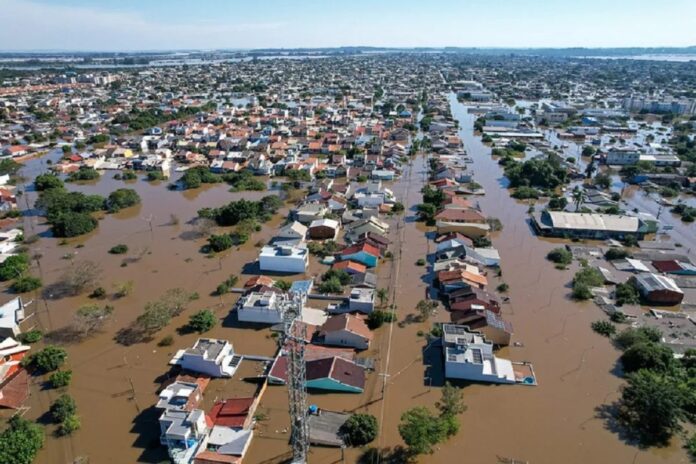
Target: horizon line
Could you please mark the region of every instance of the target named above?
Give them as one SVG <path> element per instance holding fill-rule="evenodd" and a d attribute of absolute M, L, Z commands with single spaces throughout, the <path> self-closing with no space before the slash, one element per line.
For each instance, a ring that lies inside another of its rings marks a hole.
<path fill-rule="evenodd" d="M 248 48 L 227 48 L 223 47 L 199 48 L 146 49 L 116 49 L 112 50 L 98 49 L 14 49 L 0 50 L 0 54 L 37 54 L 82 53 L 137 53 L 190 52 L 244 52 L 314 50 L 368 49 L 385 50 L 445 50 L 449 49 L 472 50 L 518 50 L 522 51 L 545 50 L 651 50 L 659 49 L 678 50 L 696 49 L 696 44 L 684 46 L 671 45 L 637 46 L 584 46 L 580 45 L 560 47 L 544 46 L 529 46 L 525 47 L 513 46 L 460 46 L 454 45 L 432 46 L 386 46 L 364 45 L 349 45 L 318 47 L 270 47 Z"/>

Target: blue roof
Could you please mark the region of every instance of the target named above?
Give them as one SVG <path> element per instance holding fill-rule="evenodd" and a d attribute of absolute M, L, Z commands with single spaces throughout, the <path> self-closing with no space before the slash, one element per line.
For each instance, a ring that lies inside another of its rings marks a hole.
<path fill-rule="evenodd" d="M 304 294 L 308 294 L 311 289 L 313 285 L 313 280 L 299 280 L 291 283 L 290 292 L 295 293 Z"/>

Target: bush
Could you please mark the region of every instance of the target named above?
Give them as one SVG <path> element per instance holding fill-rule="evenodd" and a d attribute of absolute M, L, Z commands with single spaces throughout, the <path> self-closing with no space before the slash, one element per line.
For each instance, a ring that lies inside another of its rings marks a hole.
<path fill-rule="evenodd" d="M 24 293 L 32 291 L 37 289 L 42 286 L 42 282 L 40 278 L 32 276 L 23 276 L 15 280 L 11 287 L 11 290 L 16 293 Z"/>
<path fill-rule="evenodd" d="M 508 284 L 503 282 L 496 287 L 497 291 L 503 293 L 507 292 L 509 290 L 509 286 Z"/>
<path fill-rule="evenodd" d="M 113 246 L 109 251 L 110 254 L 126 254 L 128 251 L 128 246 L 124 244 L 120 244 Z"/>
<path fill-rule="evenodd" d="M 89 298 L 98 299 L 102 299 L 106 297 L 106 290 L 102 287 L 97 287 L 89 296 Z"/>
<path fill-rule="evenodd" d="M 359 447 L 367 444 L 374 440 L 378 433 L 378 423 L 376 417 L 370 414 L 357 413 L 352 415 L 351 415 L 341 428 L 341 432 L 347 439 L 348 444 Z"/>
<path fill-rule="evenodd" d="M 47 372 L 51 372 L 56 370 L 62 366 L 67 358 L 67 353 L 64 349 L 51 345 L 50 345 L 39 351 L 24 358 L 25 365 L 31 366 L 40 371 Z"/>
<path fill-rule="evenodd" d="M 70 384 L 72 377 L 72 370 L 66 370 L 64 371 L 59 371 L 55 372 L 49 377 L 49 381 L 53 388 L 62 388 L 67 386 Z"/>
<path fill-rule="evenodd" d="M 29 267 L 29 257 L 25 253 L 10 256 L 0 264 L 0 281 L 6 281 L 20 277 Z"/>
<path fill-rule="evenodd" d="M 70 416 L 75 415 L 77 410 L 75 402 L 73 398 L 67 394 L 61 394 L 53 403 L 50 408 L 50 412 L 53 419 L 56 423 L 60 423 Z"/>
<path fill-rule="evenodd" d="M 189 322 L 189 326 L 191 329 L 200 333 L 206 332 L 212 329 L 217 323 L 217 319 L 215 315 L 212 311 L 206 309 L 200 311 L 196 313 L 191 316 Z"/>
<path fill-rule="evenodd" d="M 538 190 L 534 188 L 525 186 L 521 186 L 516 188 L 514 192 L 510 195 L 516 199 L 537 199 L 541 196 Z"/>
<path fill-rule="evenodd" d="M 238 276 L 232 275 L 230 277 L 217 286 L 216 293 L 218 295 L 222 295 L 228 293 L 236 284 L 238 280 Z"/>
<path fill-rule="evenodd" d="M 146 177 L 147 181 L 151 182 L 162 181 L 166 178 L 163 172 L 159 171 L 153 171 L 148 171 Z"/>
<path fill-rule="evenodd" d="M 660 343 L 662 336 L 659 330 L 651 327 L 640 327 L 638 328 L 628 328 L 619 333 L 616 337 L 615 341 L 619 347 L 625 350 L 636 344 L 647 342 Z"/>
<path fill-rule="evenodd" d="M 594 321 L 591 325 L 592 330 L 601 335 L 608 337 L 610 337 L 616 333 L 616 326 L 610 322 L 606 321 Z"/>
<path fill-rule="evenodd" d="M 21 464 L 32 464 L 37 453 L 43 446 L 44 442 L 44 433 L 41 427 L 25 419 L 18 415 L 14 415 L 9 421 L 9 427 L 4 430 L 0 435 L 0 462 L 4 463 Z"/>
<path fill-rule="evenodd" d="M 94 180 L 99 178 L 99 172 L 93 168 L 84 166 L 82 166 L 76 171 L 72 172 L 68 175 L 66 180 L 69 182 L 73 182 Z"/>
<path fill-rule="evenodd" d="M 586 284 L 582 283 L 577 283 L 573 285 L 571 294 L 574 299 L 579 300 L 587 300 L 592 298 L 592 293 L 590 289 Z"/>
<path fill-rule="evenodd" d="M 422 258 L 419 258 L 416 262 L 415 264 L 418 266 L 425 266 L 426 262 L 426 260 Z"/>
<path fill-rule="evenodd" d="M 27 343 L 31 344 L 35 343 L 39 341 L 44 337 L 41 331 L 35 329 L 21 334 L 16 338 L 22 343 Z"/>
<path fill-rule="evenodd" d="M 556 248 L 550 251 L 547 255 L 547 259 L 555 263 L 564 265 L 568 265 L 572 263 L 573 256 L 572 253 L 563 247 L 559 247 L 561 248 Z"/>
<path fill-rule="evenodd" d="M 107 199 L 105 204 L 108 211 L 112 213 L 118 212 L 122 209 L 133 206 L 140 203 L 141 201 L 140 197 L 136 191 L 132 189 L 120 188 L 110 194 Z"/>
<path fill-rule="evenodd" d="M 623 259 L 629 257 L 630 255 L 628 251 L 622 248 L 618 248 L 612 247 L 607 250 L 604 255 L 605 259 L 610 260 L 614 260 Z"/>
<path fill-rule="evenodd" d="M 158 346 L 163 347 L 171 346 L 174 342 L 174 339 L 172 335 L 168 335 L 164 337 L 158 342 Z"/>
<path fill-rule="evenodd" d="M 234 245 L 232 237 L 228 234 L 222 234 L 220 235 L 211 235 L 208 239 L 209 248 L 215 252 L 220 252 L 226 250 L 230 248 Z"/>
<path fill-rule="evenodd" d="M 135 180 L 137 179 L 137 175 L 134 171 L 130 170 L 124 170 L 120 175 L 120 179 L 126 181 L 131 180 Z"/>
<path fill-rule="evenodd" d="M 81 423 L 78 416 L 73 414 L 66 417 L 59 425 L 57 432 L 58 435 L 63 436 L 70 435 L 81 427 Z"/>

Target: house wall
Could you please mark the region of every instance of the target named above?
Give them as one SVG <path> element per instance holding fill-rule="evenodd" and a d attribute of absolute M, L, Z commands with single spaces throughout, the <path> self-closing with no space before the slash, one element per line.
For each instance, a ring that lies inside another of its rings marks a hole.
<path fill-rule="evenodd" d="M 352 347 L 361 350 L 367 349 L 369 346 L 369 341 L 357 334 L 344 330 L 326 333 L 324 339 L 324 344 L 338 346 Z"/>
<path fill-rule="evenodd" d="M 673 305 L 680 304 L 683 299 L 684 295 L 680 293 L 667 290 L 656 290 L 645 295 L 646 300 L 651 303 L 656 304 Z"/>
<path fill-rule="evenodd" d="M 445 361 L 445 377 L 449 378 L 491 383 L 502 383 L 509 384 L 514 382 L 508 380 L 494 375 L 487 375 L 483 373 L 483 366 L 481 365 L 471 363 L 451 362 Z"/>
<path fill-rule="evenodd" d="M 201 357 L 197 356 L 187 356 L 182 357 L 181 364 L 182 368 L 188 370 L 212 376 L 213 377 L 220 377 L 222 374 L 220 367 L 210 360 L 205 360 Z"/>
<path fill-rule="evenodd" d="M 309 234 L 310 238 L 315 239 L 334 239 L 337 234 L 337 230 L 329 227 L 323 226 L 317 226 L 309 229 Z"/>
<path fill-rule="evenodd" d="M 304 273 L 305 272 L 308 264 L 307 253 L 303 256 L 259 256 L 260 271 Z"/>
<path fill-rule="evenodd" d="M 266 309 L 245 309 L 241 307 L 237 309 L 239 321 L 272 324 L 276 324 L 283 321 L 282 312 Z"/>

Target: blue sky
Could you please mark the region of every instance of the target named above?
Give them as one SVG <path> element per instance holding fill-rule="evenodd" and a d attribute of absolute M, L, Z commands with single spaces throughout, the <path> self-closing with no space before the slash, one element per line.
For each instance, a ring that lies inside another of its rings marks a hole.
<path fill-rule="evenodd" d="M 172 49 L 329 47 L 351 45 L 390 46 L 536 47 L 562 47 L 681 46 L 696 45 L 696 0 L 369 0 L 255 0 L 91 0 L 0 0 L 0 50 L 157 50 Z"/>

